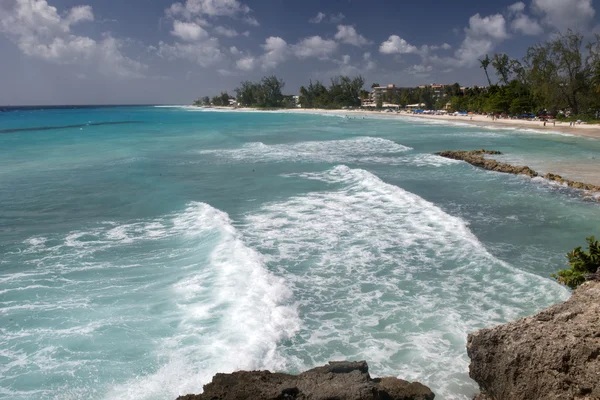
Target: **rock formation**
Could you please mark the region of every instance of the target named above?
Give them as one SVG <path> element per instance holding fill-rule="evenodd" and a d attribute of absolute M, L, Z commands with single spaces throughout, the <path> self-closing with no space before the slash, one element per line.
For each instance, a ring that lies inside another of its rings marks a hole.
<path fill-rule="evenodd" d="M 564 178 L 559 175 L 549 173 L 543 176 L 526 166 L 515 166 L 505 163 L 499 162 L 493 159 L 488 159 L 483 156 L 488 155 L 501 155 L 501 152 L 481 149 L 472 151 L 444 151 L 435 154 L 443 157 L 467 162 L 472 165 L 488 170 L 519 175 L 526 175 L 533 178 L 539 176 L 551 181 L 554 181 L 572 188 L 583 190 L 589 192 L 587 194 L 600 193 L 600 186 L 569 180 Z"/>
<path fill-rule="evenodd" d="M 490 329 L 483 329 L 468 336 L 467 345 L 468 354 L 471 359 L 470 375 L 479 385 L 482 392 L 476 400 L 600 400 L 600 282 L 587 282 L 577 289 L 569 300 L 549 308 L 536 315 Z"/>
<path fill-rule="evenodd" d="M 434 400 L 434 395 L 430 389 L 419 383 L 412 383 L 395 378 L 372 379 L 368 372 L 368 364 L 364 361 L 358 362 L 331 362 L 327 365 L 309 370 L 296 376 L 280 373 L 272 373 L 268 371 L 242 371 L 229 374 L 218 374 L 214 376 L 212 382 L 204 386 L 204 394 L 180 396 L 177 400 L 371 400 Z"/>

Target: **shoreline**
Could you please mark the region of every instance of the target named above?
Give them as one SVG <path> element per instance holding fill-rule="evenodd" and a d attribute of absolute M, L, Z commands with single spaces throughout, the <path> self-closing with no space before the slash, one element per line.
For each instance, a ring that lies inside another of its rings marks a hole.
<path fill-rule="evenodd" d="M 509 119 L 500 119 L 492 120 L 483 115 L 461 116 L 418 114 L 413 114 L 402 111 L 398 113 L 365 110 L 315 109 L 294 108 L 288 109 L 274 109 L 270 110 L 245 107 L 234 108 L 230 107 L 206 107 L 205 110 L 224 110 L 246 112 L 275 112 L 305 114 L 315 114 L 320 115 L 325 114 L 343 116 L 347 115 L 366 116 L 376 116 L 385 117 L 391 119 L 396 118 L 405 119 L 416 118 L 420 119 L 453 123 L 463 124 L 482 127 L 488 129 L 505 129 L 524 130 L 536 132 L 541 134 L 548 133 L 562 135 L 577 136 L 595 139 L 600 139 L 600 125 L 581 124 L 571 128 L 568 123 L 557 121 L 555 126 L 549 122 L 544 126 L 542 121 L 515 120 Z M 205 107 L 189 106 L 193 108 L 203 108 Z"/>

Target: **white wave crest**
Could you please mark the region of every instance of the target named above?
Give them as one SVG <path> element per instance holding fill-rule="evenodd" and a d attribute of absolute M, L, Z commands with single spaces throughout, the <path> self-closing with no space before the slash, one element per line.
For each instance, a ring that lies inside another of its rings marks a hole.
<path fill-rule="evenodd" d="M 306 178 L 339 184 L 341 188 L 335 191 L 313 193 L 265 206 L 260 213 L 247 216 L 244 233 L 252 246 L 269 255 L 272 265 L 293 265 L 285 270 L 286 280 L 293 288 L 304 326 L 299 335 L 302 339 L 293 350 L 307 361 L 307 368 L 333 359 L 368 359 L 375 375 L 394 374 L 405 379 L 416 380 L 429 384 L 440 399 L 469 399 L 475 394 L 476 386 L 468 377 L 468 360 L 464 349 L 467 333 L 525 315 L 567 297 L 569 293 L 553 281 L 521 271 L 493 257 L 470 231 L 464 221 L 448 214 L 433 204 L 413 194 L 385 182 L 367 171 L 340 166 L 323 173 L 305 174 Z"/>
<path fill-rule="evenodd" d="M 204 203 L 190 203 L 185 211 L 152 219 L 122 223 L 108 222 L 59 237 L 32 238 L 26 242 L 33 267 L 26 274 L 0 275 L 3 285 L 0 319 L 18 321 L 35 312 L 36 319 L 44 322 L 44 327 L 11 325 L 0 328 L 0 348 L 22 348 L 27 350 L 8 354 L 5 365 L 0 366 L 0 386 L 8 379 L 33 377 L 42 366 L 48 380 L 55 376 L 65 383 L 63 387 L 45 387 L 43 397 L 73 399 L 85 397 L 115 399 L 164 399 L 199 391 L 218 372 L 228 372 L 238 369 L 287 369 L 288 365 L 278 351 L 278 343 L 294 336 L 300 324 L 292 294 L 283 281 L 267 270 L 259 253 L 246 246 L 227 214 Z M 104 385 L 114 382 L 114 387 L 97 385 L 87 378 L 96 371 L 102 371 Z M 84 343 L 73 350 L 70 343 Z M 134 372 L 142 365 L 144 372 Z"/>
<path fill-rule="evenodd" d="M 352 139 L 342 140 L 302 142 L 293 144 L 287 144 L 267 145 L 263 143 L 250 143 L 238 149 L 227 149 L 203 150 L 198 153 L 213 155 L 224 161 L 275 162 L 328 162 L 332 163 L 345 162 L 351 162 L 365 156 L 374 155 L 388 155 L 407 152 L 410 148 L 386 139 L 370 137 L 363 137 Z"/>

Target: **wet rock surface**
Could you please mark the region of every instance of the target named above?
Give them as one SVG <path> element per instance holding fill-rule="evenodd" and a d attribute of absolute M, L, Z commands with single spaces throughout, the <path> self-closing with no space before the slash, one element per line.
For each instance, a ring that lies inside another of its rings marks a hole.
<path fill-rule="evenodd" d="M 467 347 L 468 354 L 471 359 L 470 375 L 479 385 L 482 392 L 475 400 L 600 400 L 600 282 L 587 282 L 577 289 L 569 300 L 549 308 L 535 315 L 504 325 L 489 329 L 483 329 L 468 336 Z"/>
<path fill-rule="evenodd" d="M 272 373 L 268 371 L 241 371 L 230 374 L 218 374 L 214 376 L 212 382 L 204 386 L 204 393 L 197 395 L 181 396 L 176 400 L 315 400 L 434 400 L 434 395 L 429 388 L 419 383 L 413 383 L 395 378 L 388 378 L 372 379 L 368 372 L 368 364 L 364 361 L 358 362 L 331 362 L 327 365 L 309 370 L 298 375 L 292 375 L 280 373 Z"/>
<path fill-rule="evenodd" d="M 586 195 L 591 195 L 600 193 L 600 186 L 585 183 L 566 179 L 559 175 L 549 173 L 545 175 L 541 175 L 535 171 L 526 166 L 515 166 L 484 157 L 486 155 L 501 155 L 502 153 L 498 151 L 480 149 L 482 150 L 464 151 L 446 151 L 435 153 L 438 155 L 446 158 L 464 161 L 470 164 L 487 170 L 518 175 L 526 175 L 532 178 L 537 177 L 542 177 L 547 180 L 554 181 L 572 188 L 587 191 Z M 591 199 L 599 200 L 592 196 Z"/>

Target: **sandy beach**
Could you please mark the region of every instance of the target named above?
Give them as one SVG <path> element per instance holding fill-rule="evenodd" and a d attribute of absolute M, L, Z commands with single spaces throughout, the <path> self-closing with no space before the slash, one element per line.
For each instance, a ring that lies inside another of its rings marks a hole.
<path fill-rule="evenodd" d="M 600 125 L 595 125 L 581 124 L 571 127 L 566 123 L 557 121 L 555 125 L 551 122 L 547 122 L 545 127 L 543 121 L 536 121 L 505 119 L 500 119 L 492 120 L 491 118 L 481 115 L 463 116 L 435 115 L 415 114 L 404 112 L 399 113 L 361 110 L 336 110 L 314 109 L 290 109 L 285 112 L 300 113 L 312 113 L 344 115 L 372 115 L 389 117 L 410 118 L 416 118 L 470 124 L 478 126 L 505 128 L 525 129 L 530 130 L 555 132 L 600 139 Z"/>

